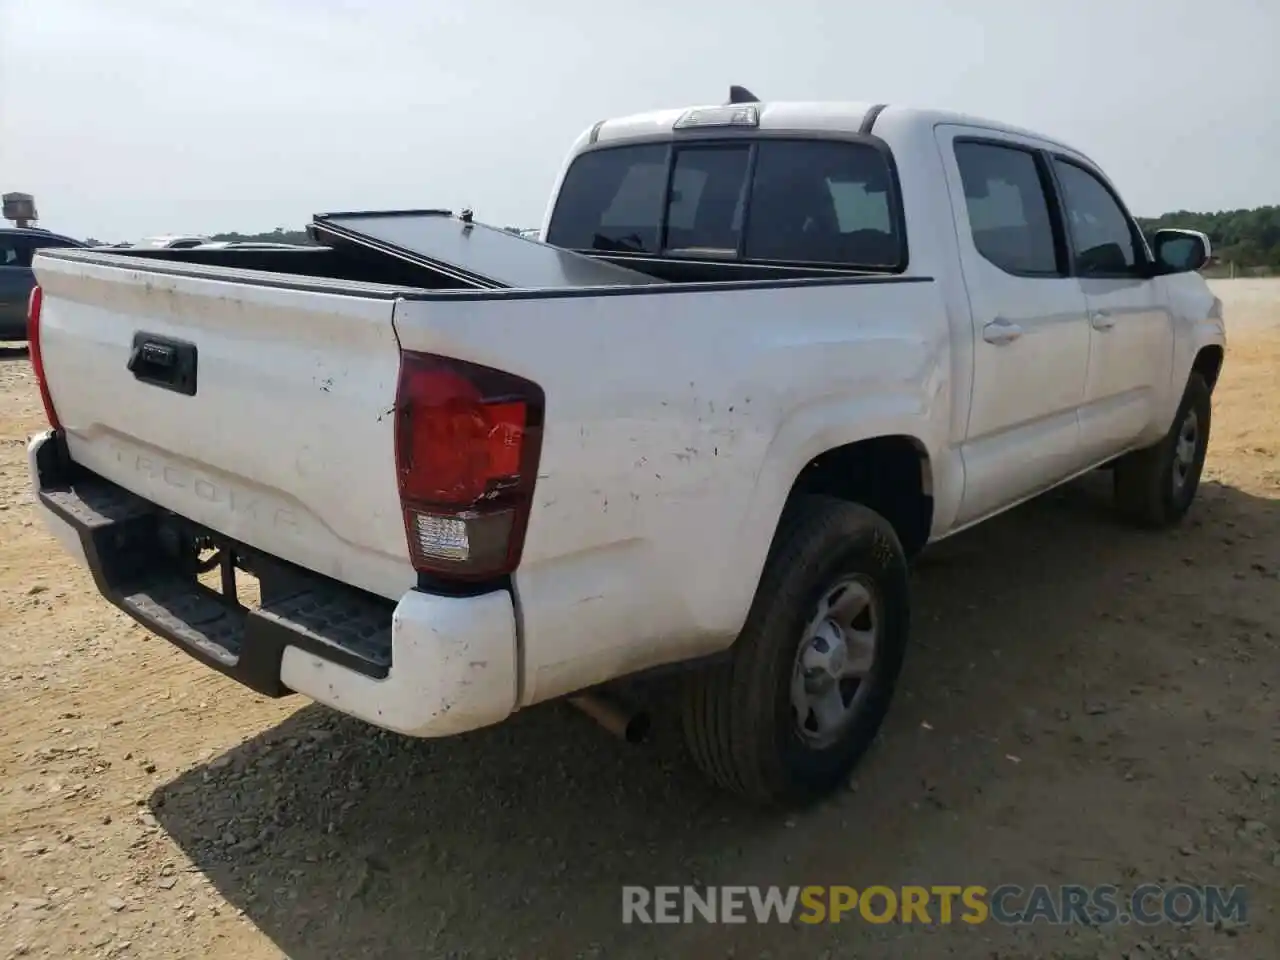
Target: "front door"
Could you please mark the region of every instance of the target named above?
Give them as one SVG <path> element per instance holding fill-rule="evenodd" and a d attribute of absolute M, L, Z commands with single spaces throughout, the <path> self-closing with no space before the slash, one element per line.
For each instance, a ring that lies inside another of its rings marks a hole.
<path fill-rule="evenodd" d="M 965 489 L 956 523 L 965 525 L 1051 486 L 1080 469 L 1081 457 L 1077 416 L 1083 399 L 1090 338 L 1086 301 L 1078 280 L 1071 276 L 1061 222 L 1054 219 L 1051 171 L 1038 143 L 956 125 L 943 125 L 936 129 L 947 173 L 975 336 L 973 387 L 967 434 L 962 450 L 965 468 Z"/>
<path fill-rule="evenodd" d="M 1150 276 L 1147 250 L 1135 225 L 1112 188 L 1098 174 L 1074 159 L 1055 155 L 1053 162 L 1071 242 L 1074 268 L 1088 302 L 1090 329 L 1090 352 L 1080 422 L 1082 453 L 1093 462 L 1119 454 L 1153 438 L 1150 432 L 1168 425 L 1156 423 L 1172 372 L 1173 338 L 1172 316 L 1164 300 L 1161 284 Z"/>

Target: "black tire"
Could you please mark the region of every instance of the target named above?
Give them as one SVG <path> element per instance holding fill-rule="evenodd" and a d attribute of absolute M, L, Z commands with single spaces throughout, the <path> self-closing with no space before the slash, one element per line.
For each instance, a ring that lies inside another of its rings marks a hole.
<path fill-rule="evenodd" d="M 1122 515 L 1137 525 L 1148 528 L 1162 528 L 1178 523 L 1187 513 L 1196 495 L 1207 451 L 1211 421 L 1211 395 L 1207 383 L 1197 371 L 1190 375 L 1183 397 L 1168 433 L 1156 444 L 1126 455 L 1117 462 L 1114 472 L 1114 492 L 1116 504 Z M 1189 462 L 1178 454 L 1180 444 L 1186 440 L 1188 425 L 1194 433 L 1193 452 Z"/>
<path fill-rule="evenodd" d="M 686 741 L 695 763 L 719 786 L 759 803 L 792 805 L 814 800 L 842 783 L 876 736 L 890 703 L 908 642 L 910 605 L 907 561 L 895 531 L 883 517 L 861 505 L 826 497 L 808 496 L 789 507 L 769 556 L 747 621 L 727 660 L 690 675 L 681 707 Z M 875 653 L 869 673 L 854 686 L 859 706 L 848 712 L 848 724 L 833 742 L 820 745 L 808 742 L 792 708 L 792 681 L 802 643 L 808 645 L 806 629 L 831 587 L 856 577 L 857 587 L 875 597 Z"/>

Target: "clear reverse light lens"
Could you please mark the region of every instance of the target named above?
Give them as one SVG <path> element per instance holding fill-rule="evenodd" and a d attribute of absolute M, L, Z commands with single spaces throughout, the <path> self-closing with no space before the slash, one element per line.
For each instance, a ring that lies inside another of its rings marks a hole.
<path fill-rule="evenodd" d="M 420 554 L 424 557 L 460 562 L 464 562 L 470 558 L 470 542 L 466 520 L 421 513 L 415 513 L 415 531 Z"/>

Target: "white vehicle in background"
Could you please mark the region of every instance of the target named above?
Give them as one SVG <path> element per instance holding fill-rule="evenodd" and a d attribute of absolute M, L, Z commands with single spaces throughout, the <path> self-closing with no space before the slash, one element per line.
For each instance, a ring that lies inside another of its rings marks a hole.
<path fill-rule="evenodd" d="M 132 248 L 155 249 L 183 249 L 196 247 L 209 242 L 208 238 L 196 236 L 174 235 L 163 235 L 143 239 L 132 245 Z"/>
<path fill-rule="evenodd" d="M 310 230 L 323 245 L 303 250 L 46 251 L 37 256 L 30 347 L 51 428 L 30 443 L 31 477 L 46 523 L 115 605 L 206 664 L 270 696 L 295 691 L 392 731 L 432 738 L 488 726 L 537 703 L 568 696 L 600 713 L 600 684 L 677 664 L 687 668 L 681 711 L 692 756 L 716 783 L 762 802 L 804 800 L 840 783 L 875 735 L 893 694 L 910 633 L 909 559 L 925 547 L 1085 472 L 1109 465 L 1122 512 L 1149 527 L 1177 523 L 1190 507 L 1200 479 L 1225 341 L 1221 307 L 1196 272 L 1210 254 L 1203 234 L 1169 229 L 1144 238 L 1109 180 L 1085 154 L 1041 134 L 941 111 L 856 103 L 760 103 L 739 90 L 734 102 L 601 121 L 575 142 L 552 195 L 539 243 L 436 210 L 317 215 Z M 235 584 L 246 571 L 258 579 L 260 602 L 242 605 Z M 219 569 L 218 587 L 197 578 Z"/>

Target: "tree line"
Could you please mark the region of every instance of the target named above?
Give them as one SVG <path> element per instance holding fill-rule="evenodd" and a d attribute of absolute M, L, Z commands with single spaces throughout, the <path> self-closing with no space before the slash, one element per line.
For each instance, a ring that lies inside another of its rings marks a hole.
<path fill-rule="evenodd" d="M 266 242 L 311 245 L 313 242 L 304 230 L 287 230 L 282 227 L 277 227 L 273 231 L 254 234 L 243 234 L 236 232 L 214 234 L 209 239 L 213 241 L 224 242 Z"/>

